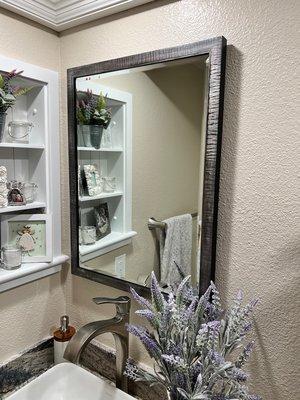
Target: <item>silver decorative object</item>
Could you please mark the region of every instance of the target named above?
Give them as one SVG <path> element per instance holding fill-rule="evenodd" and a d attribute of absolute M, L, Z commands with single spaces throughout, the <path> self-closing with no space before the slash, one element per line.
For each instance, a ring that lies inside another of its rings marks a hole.
<path fill-rule="evenodd" d="M 8 201 L 7 194 L 8 196 L 7 181 L 7 170 L 5 166 L 0 166 L 0 207 L 5 207 L 8 205 Z"/>
<path fill-rule="evenodd" d="M 0 142 L 4 141 L 3 140 L 5 130 L 5 126 L 7 114 L 6 112 L 0 112 Z"/>
<path fill-rule="evenodd" d="M 99 172 L 97 168 L 97 166 L 92 164 L 93 165 L 84 165 L 83 167 L 86 180 L 87 188 L 89 197 L 90 196 L 95 196 L 99 195 L 103 192 L 102 183 Z"/>
<path fill-rule="evenodd" d="M 96 241 L 96 227 L 94 226 L 86 226 L 84 227 L 83 227 L 81 232 L 82 238 L 82 244 L 86 245 L 90 245 L 95 243 Z"/>

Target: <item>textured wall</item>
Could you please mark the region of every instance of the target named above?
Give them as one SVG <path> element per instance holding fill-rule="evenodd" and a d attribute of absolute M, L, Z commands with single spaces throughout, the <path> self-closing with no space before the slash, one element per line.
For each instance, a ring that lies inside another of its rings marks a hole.
<path fill-rule="evenodd" d="M 65 311 L 65 302 L 60 273 L 52 276 L 0 294 L 0 325 L 1 329 L 0 342 L 0 363 L 49 335 L 51 327 L 58 324 L 57 318 Z M 59 38 L 54 34 L 40 28 L 33 23 L 23 22 L 17 17 L 13 17 L 12 13 L 0 10 L 0 54 L 57 71 L 59 70 Z"/>
<path fill-rule="evenodd" d="M 255 332 L 257 339 L 257 347 L 251 363 L 255 390 L 269 400 L 295 399 L 298 393 L 296 387 L 296 304 L 299 297 L 296 286 L 299 275 L 299 242 L 300 228 L 297 204 L 299 185 L 297 181 L 296 161 L 299 157 L 299 145 L 296 106 L 296 71 L 299 61 L 296 56 L 299 46 L 299 36 L 295 30 L 299 22 L 300 9 L 298 1 L 238 0 L 186 0 L 170 2 L 158 1 L 153 4 L 70 31 L 61 36 L 62 50 L 63 108 L 66 113 L 66 69 L 75 66 L 199 40 L 218 35 L 227 37 L 229 45 L 228 53 L 223 151 L 220 202 L 220 214 L 218 240 L 217 282 L 226 299 L 241 286 L 248 296 L 258 296 L 260 300 L 255 319 Z M 67 289 L 68 311 L 79 325 L 93 318 L 106 315 L 114 310 L 109 306 L 95 307 L 89 302 L 92 295 L 118 294 L 118 291 L 82 279 L 69 277 Z M 63 159 L 63 178 L 65 186 L 64 222 L 68 220 L 67 179 L 67 160 Z M 67 153 L 66 115 L 63 116 L 63 143 Z M 68 229 L 65 233 L 65 245 L 68 250 Z M 140 352 L 135 348 L 136 356 Z"/>

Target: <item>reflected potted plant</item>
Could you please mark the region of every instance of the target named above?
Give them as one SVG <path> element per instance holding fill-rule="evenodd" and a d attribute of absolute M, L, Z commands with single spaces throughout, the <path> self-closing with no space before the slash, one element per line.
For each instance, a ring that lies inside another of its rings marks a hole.
<path fill-rule="evenodd" d="M 3 140 L 5 124 L 7 115 L 7 110 L 12 107 L 13 107 L 16 101 L 17 97 L 26 94 L 32 88 L 22 88 L 18 86 L 13 86 L 12 84 L 14 79 L 19 76 L 24 72 L 20 71 L 13 70 L 12 72 L 0 74 L 0 143 Z"/>
<path fill-rule="evenodd" d="M 99 150 L 101 142 L 103 133 L 103 129 L 107 129 L 110 123 L 111 119 L 111 111 L 107 108 L 106 99 L 102 93 L 102 91 L 98 97 L 94 96 L 91 90 L 87 90 L 84 95 L 84 99 L 79 99 L 79 94 L 77 94 L 76 113 L 77 122 L 79 131 L 82 135 L 83 141 L 85 147 L 94 147 Z"/>
<path fill-rule="evenodd" d="M 162 385 L 166 390 L 170 400 L 259 400 L 261 397 L 249 393 L 247 386 L 248 375 L 243 368 L 249 357 L 255 342 L 249 341 L 244 347 L 243 342 L 251 329 L 251 316 L 256 300 L 244 305 L 242 292 L 238 291 L 237 295 L 228 311 L 224 312 L 221 308 L 220 296 L 213 282 L 204 295 L 200 299 L 194 292 L 189 283 L 189 277 L 185 278 L 175 291 L 166 299 L 162 293 L 154 274 L 152 274 L 151 289 L 151 302 L 143 298 L 131 289 L 133 297 L 143 308 L 135 313 L 147 320 L 147 328 L 143 326 L 128 325 L 128 331 L 135 336 L 140 339 L 155 364 L 154 373 L 149 373 L 142 369 L 132 361 L 128 359 L 125 374 L 134 381 L 144 381 L 151 385 Z"/>

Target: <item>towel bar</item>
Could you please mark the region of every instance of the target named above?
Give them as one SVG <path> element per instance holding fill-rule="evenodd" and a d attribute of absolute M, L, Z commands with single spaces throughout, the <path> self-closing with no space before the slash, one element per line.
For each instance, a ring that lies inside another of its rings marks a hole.
<path fill-rule="evenodd" d="M 154 217 L 150 217 L 148 221 L 148 228 L 149 230 L 160 229 L 165 230 L 166 228 L 166 223 L 161 221 L 157 221 Z M 196 212 L 191 214 L 192 218 L 194 218 L 198 216 L 198 213 Z"/>

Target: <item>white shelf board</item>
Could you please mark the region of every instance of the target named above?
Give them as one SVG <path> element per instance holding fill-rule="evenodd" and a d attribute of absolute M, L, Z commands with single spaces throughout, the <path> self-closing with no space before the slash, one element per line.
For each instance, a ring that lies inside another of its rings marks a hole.
<path fill-rule="evenodd" d="M 84 151 L 101 152 L 123 152 L 123 149 L 121 147 L 109 148 L 103 148 L 97 149 L 93 147 L 77 147 L 77 150 L 80 151 Z"/>
<path fill-rule="evenodd" d="M 2 142 L 1 144 L 0 142 L 0 148 L 8 148 L 33 149 L 41 149 L 41 150 L 45 148 L 45 146 L 41 144 L 20 143 L 6 143 Z"/>
<path fill-rule="evenodd" d="M 94 258 L 131 243 L 131 239 L 138 234 L 134 231 L 130 231 L 122 233 L 118 232 L 111 232 L 110 234 L 99 240 L 95 244 L 89 245 L 79 245 L 80 261 L 84 262 Z"/>
<path fill-rule="evenodd" d="M 82 202 L 92 201 L 95 200 L 109 198 L 122 196 L 123 194 L 123 192 L 121 191 L 114 191 L 116 192 L 106 193 L 101 193 L 100 195 L 94 196 L 85 196 L 79 197 L 79 201 Z"/>
<path fill-rule="evenodd" d="M 44 208 L 46 207 L 46 203 L 42 202 L 33 202 L 25 205 L 15 206 L 9 206 L 0 208 L 0 214 L 7 213 L 11 213 L 16 212 L 29 210 L 31 209 Z"/>
<path fill-rule="evenodd" d="M 5 270 L 0 268 L 0 293 L 5 291 L 22 285 L 35 280 L 40 279 L 58 272 L 61 270 L 62 264 L 68 261 L 69 257 L 65 255 L 61 255 L 54 257 L 52 263 L 24 263 L 19 269 L 13 270 Z"/>

